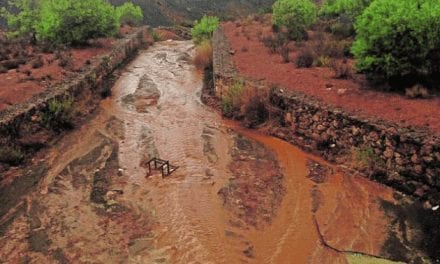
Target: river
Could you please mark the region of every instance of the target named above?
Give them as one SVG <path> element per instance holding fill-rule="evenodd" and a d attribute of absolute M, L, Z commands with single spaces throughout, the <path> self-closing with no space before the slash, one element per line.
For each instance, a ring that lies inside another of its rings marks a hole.
<path fill-rule="evenodd" d="M 13 220 L 0 239 L 0 258 L 2 263 L 148 263 L 345 263 L 384 255 L 383 250 L 390 231 L 390 221 L 380 202 L 394 203 L 393 190 L 360 177 L 341 172 L 338 168 L 283 141 L 241 128 L 238 124 L 223 119 L 218 113 L 201 102 L 202 75 L 190 64 L 194 48 L 190 41 L 170 41 L 159 43 L 142 52 L 123 72 L 112 91 L 112 96 L 102 101 L 97 114 L 88 122 L 58 142 L 49 150 L 45 160 L 49 169 L 35 192 L 26 196 L 26 209 Z M 148 177 L 147 161 L 155 157 L 167 160 L 179 168 L 170 175 L 163 178 L 158 170 Z"/>

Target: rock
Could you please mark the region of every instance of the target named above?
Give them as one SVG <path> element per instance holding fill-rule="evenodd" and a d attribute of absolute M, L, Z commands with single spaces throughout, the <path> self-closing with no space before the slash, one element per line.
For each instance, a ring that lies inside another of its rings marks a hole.
<path fill-rule="evenodd" d="M 342 95 L 346 93 L 347 89 L 338 89 L 337 92 L 338 95 Z"/>
<path fill-rule="evenodd" d="M 355 136 L 359 135 L 360 131 L 360 129 L 358 127 L 352 126 L 351 131 L 352 129 L 352 135 Z"/>
<path fill-rule="evenodd" d="M 415 173 L 420 174 L 424 173 L 423 172 L 423 167 L 420 165 L 416 165 L 414 168 Z"/>
<path fill-rule="evenodd" d="M 433 208 L 432 207 L 431 203 L 429 202 L 431 201 L 425 201 L 423 204 L 423 208 L 428 210 L 429 209 Z"/>
<path fill-rule="evenodd" d="M 418 164 L 419 162 L 419 160 L 417 154 L 413 154 L 411 157 L 411 162 L 415 164 Z"/>
<path fill-rule="evenodd" d="M 431 163 L 433 161 L 433 157 L 427 156 L 426 156 L 422 158 L 425 163 Z"/>
<path fill-rule="evenodd" d="M 419 189 L 418 187 L 414 193 L 414 195 L 421 197 L 423 197 L 425 193 L 425 190 L 423 188 L 419 187 Z"/>
<path fill-rule="evenodd" d="M 383 155 L 387 158 L 392 158 L 394 155 L 394 151 L 390 148 L 387 147 L 383 154 L 385 154 Z"/>
<path fill-rule="evenodd" d="M 440 152 L 435 152 L 434 155 L 437 161 L 440 161 Z"/>
<path fill-rule="evenodd" d="M 322 125 L 318 125 L 317 128 L 319 131 L 323 131 L 326 130 L 326 127 Z"/>
<path fill-rule="evenodd" d="M 285 123 L 290 126 L 291 124 L 292 126 L 293 120 L 292 115 L 289 111 L 287 114 L 286 112 L 285 119 Z"/>
<path fill-rule="evenodd" d="M 244 253 L 246 257 L 250 258 L 254 258 L 254 250 L 253 246 L 250 246 L 246 248 L 243 252 Z"/>
<path fill-rule="evenodd" d="M 108 191 L 105 196 L 106 196 L 106 200 L 109 201 L 113 200 L 117 197 L 118 193 L 114 191 Z"/>

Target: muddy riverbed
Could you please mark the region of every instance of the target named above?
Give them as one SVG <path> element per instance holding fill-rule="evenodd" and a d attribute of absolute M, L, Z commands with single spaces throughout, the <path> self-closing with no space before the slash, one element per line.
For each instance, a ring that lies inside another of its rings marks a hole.
<path fill-rule="evenodd" d="M 406 199 L 388 188 L 354 175 L 347 175 L 316 157 L 304 153 L 286 142 L 243 129 L 233 123 L 223 120 L 219 114 L 201 103 L 200 98 L 203 77 L 190 65 L 194 47 L 190 41 L 178 42 L 160 42 L 142 53 L 128 66 L 115 85 L 112 96 L 102 102 L 98 113 L 88 123 L 67 135 L 31 168 L 22 173 L 39 172 L 42 178 L 35 190 L 16 201 L 17 205 L 2 216 L 0 234 L 0 263 L 387 263 L 392 261 L 428 261 L 427 253 L 419 249 L 419 242 L 423 237 L 422 231 L 417 231 L 415 221 L 398 221 L 401 201 Z M 158 170 L 148 177 L 147 161 L 155 157 L 168 160 L 179 169 L 164 179 Z"/>

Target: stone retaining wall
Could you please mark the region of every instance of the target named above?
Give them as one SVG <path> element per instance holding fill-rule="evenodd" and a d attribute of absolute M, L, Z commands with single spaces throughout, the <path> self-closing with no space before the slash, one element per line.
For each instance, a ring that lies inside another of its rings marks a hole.
<path fill-rule="evenodd" d="M 319 155 L 348 169 L 355 169 L 363 175 L 393 187 L 406 193 L 428 200 L 433 204 L 440 204 L 440 136 L 426 130 L 403 128 L 395 124 L 374 119 L 365 119 L 328 105 L 309 96 L 296 92 L 287 91 L 280 87 L 272 87 L 270 94 L 270 106 L 280 124 L 268 131 L 273 135 L 290 142 L 308 151 Z M 227 40 L 222 31 L 220 30 L 215 33 L 213 42 L 214 48 L 214 82 L 217 96 L 220 96 L 224 86 L 238 76 L 232 62 L 232 54 Z M 266 83 L 264 89 L 270 89 Z"/>
<path fill-rule="evenodd" d="M 109 88 L 104 85 L 104 80 L 117 68 L 125 61 L 131 57 L 138 49 L 145 45 L 146 34 L 149 34 L 149 27 L 146 26 L 139 29 L 134 33 L 118 42 L 109 54 L 100 57 L 100 63 L 92 67 L 86 68 L 81 72 L 63 82 L 48 88 L 38 95 L 23 103 L 12 106 L 0 112 L 0 144 L 14 145 L 20 140 L 28 136 L 30 132 L 35 133 L 35 128 L 36 124 L 35 117 L 40 115 L 47 107 L 49 101 L 55 99 L 70 98 L 74 99 L 75 104 L 80 104 L 85 105 L 89 108 L 92 106 L 84 101 L 92 102 L 92 98 L 98 98 Z M 28 127 L 33 127 L 33 131 L 28 131 Z M 97 106 L 96 100 L 92 103 Z"/>

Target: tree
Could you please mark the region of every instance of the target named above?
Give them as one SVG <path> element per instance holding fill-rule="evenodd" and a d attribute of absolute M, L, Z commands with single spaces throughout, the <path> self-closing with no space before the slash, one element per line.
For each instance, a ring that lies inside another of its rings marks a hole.
<path fill-rule="evenodd" d="M 352 50 L 357 60 L 357 69 L 376 79 L 387 81 L 391 83 L 403 83 L 411 86 L 415 82 L 423 82 L 440 75 L 440 2 L 436 0 L 388 0 L 386 1 L 374 1 L 358 18 L 355 25 L 357 35 Z"/>
<path fill-rule="evenodd" d="M 305 36 L 306 28 L 316 21 L 316 5 L 309 0 L 277 0 L 273 6 L 273 23 L 277 26 L 281 27 L 282 26 L 286 27 L 288 31 L 289 37 L 294 40 L 302 40 Z"/>
<path fill-rule="evenodd" d="M 135 5 L 130 2 L 127 2 L 120 6 L 117 6 L 115 11 L 116 11 L 117 18 L 120 24 L 125 24 L 134 25 L 142 21 L 143 17 L 143 13 L 140 7 Z"/>

